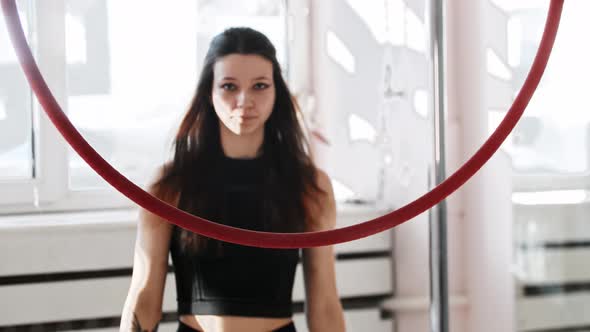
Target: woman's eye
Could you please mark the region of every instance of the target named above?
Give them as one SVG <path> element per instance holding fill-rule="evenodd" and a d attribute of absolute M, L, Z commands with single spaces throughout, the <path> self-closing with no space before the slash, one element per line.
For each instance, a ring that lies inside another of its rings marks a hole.
<path fill-rule="evenodd" d="M 265 89 L 269 87 L 269 85 L 265 83 L 256 83 L 254 86 L 254 87 L 256 90 L 260 90 Z"/>
<path fill-rule="evenodd" d="M 224 90 L 228 91 L 232 91 L 236 90 L 236 86 L 234 84 L 230 83 L 226 83 L 222 85 L 221 84 L 221 88 Z"/>

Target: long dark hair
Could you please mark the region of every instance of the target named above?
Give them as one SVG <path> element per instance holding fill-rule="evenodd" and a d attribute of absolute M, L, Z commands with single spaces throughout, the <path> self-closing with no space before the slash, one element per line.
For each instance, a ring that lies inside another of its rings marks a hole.
<path fill-rule="evenodd" d="M 282 76 L 275 48 L 267 37 L 258 31 L 248 28 L 230 28 L 215 37 L 211 43 L 205 59 L 194 98 L 180 126 L 175 138 L 173 159 L 164 169 L 161 177 L 154 186 L 155 194 L 163 199 L 170 199 L 180 193 L 179 208 L 204 218 L 222 223 L 225 209 L 215 182 L 217 169 L 215 165 L 223 154 L 219 134 L 220 123 L 212 105 L 211 98 L 214 75 L 213 68 L 217 60 L 229 54 L 259 55 L 272 62 L 274 85 L 276 92 L 275 103 L 271 114 L 265 124 L 262 151 L 262 161 L 264 169 L 263 192 L 263 202 L 265 218 L 270 223 L 267 231 L 296 232 L 305 230 L 306 222 L 310 221 L 308 202 L 320 202 L 315 195 L 325 194 L 317 185 L 317 170 L 308 154 L 309 148 L 297 115 L 298 107 Z M 185 230 L 180 230 L 180 240 L 183 247 L 197 251 L 209 247 L 213 244 L 219 247 L 219 242 Z"/>

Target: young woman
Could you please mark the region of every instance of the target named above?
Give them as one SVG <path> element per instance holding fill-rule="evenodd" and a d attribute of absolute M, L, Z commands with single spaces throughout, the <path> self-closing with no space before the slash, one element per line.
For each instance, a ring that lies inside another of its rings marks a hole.
<path fill-rule="evenodd" d="M 161 168 L 149 188 L 152 194 L 186 211 L 213 221 L 246 229 L 277 232 L 327 231 L 335 226 L 336 214 L 333 192 L 328 176 L 312 164 L 297 116 L 297 107 L 281 74 L 274 47 L 265 35 L 248 28 L 231 28 L 216 36 L 211 43 L 192 104 L 182 122 L 175 140 L 175 152 L 172 161 Z M 175 273 L 180 331 L 217 331 L 230 332 L 295 331 L 292 319 L 291 299 L 295 269 L 300 257 L 300 250 L 253 248 L 210 239 L 177 227 L 142 209 L 140 215 L 135 250 L 132 281 L 123 312 L 121 326 L 122 331 L 155 331 L 161 318 L 163 293 L 170 251 Z M 305 284 L 307 322 L 311 332 L 344 331 L 343 314 L 336 287 L 333 248 L 329 246 L 301 250 Z"/>

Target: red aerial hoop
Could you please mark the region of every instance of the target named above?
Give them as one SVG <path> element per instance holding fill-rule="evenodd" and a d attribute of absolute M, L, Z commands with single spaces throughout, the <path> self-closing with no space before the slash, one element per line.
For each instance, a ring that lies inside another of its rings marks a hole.
<path fill-rule="evenodd" d="M 327 231 L 303 233 L 271 233 L 246 230 L 223 225 L 186 213 L 149 194 L 123 176 L 98 154 L 84 139 L 68 119 L 53 96 L 40 72 L 27 43 L 18 14 L 15 0 L 0 0 L 10 36 L 22 67 L 31 87 L 45 111 L 55 126 L 76 152 L 103 178 L 111 185 L 140 206 L 174 224 L 205 236 L 228 242 L 251 246 L 271 248 L 302 248 L 336 244 L 363 238 L 394 227 L 426 211 L 458 189 L 474 175 L 495 153 L 516 125 L 533 95 L 539 83 L 548 62 L 558 29 L 564 0 L 551 0 L 545 27 L 538 51 L 526 80 L 509 111 L 501 123 L 479 150 L 459 169 L 446 180 L 418 199 L 395 211 L 374 219 L 348 227 Z"/>

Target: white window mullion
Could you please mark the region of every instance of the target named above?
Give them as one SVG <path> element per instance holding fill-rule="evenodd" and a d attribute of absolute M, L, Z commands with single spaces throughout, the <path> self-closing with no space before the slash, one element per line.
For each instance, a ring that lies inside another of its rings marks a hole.
<path fill-rule="evenodd" d="M 317 116 L 315 106 L 315 93 L 313 85 L 312 68 L 313 63 L 312 58 L 311 19 L 311 5 L 310 0 L 286 0 L 287 16 L 286 14 L 287 36 L 288 68 L 288 82 L 291 91 L 296 97 L 303 114 L 303 118 L 306 129 L 305 133 L 312 146 L 312 157 L 317 161 L 314 150 L 314 140 L 310 137 L 311 131 L 317 130 Z"/>
<path fill-rule="evenodd" d="M 287 1 L 286 5 L 287 11 L 286 23 L 287 27 L 288 73 L 290 87 L 293 93 L 297 95 L 309 95 L 311 92 L 311 66 L 310 15 L 310 7 L 309 0 L 300 0 L 296 1 Z"/>
<path fill-rule="evenodd" d="M 65 5 L 64 0 L 55 0 L 51 1 L 35 1 L 36 34 L 37 38 L 36 57 L 41 71 L 56 100 L 66 113 L 67 110 L 65 27 Z M 39 119 L 36 134 L 36 153 L 37 181 L 40 203 L 43 204 L 53 202 L 66 196 L 68 188 L 68 160 L 66 143 L 44 112 L 39 104 L 35 103 L 36 113 Z"/>

